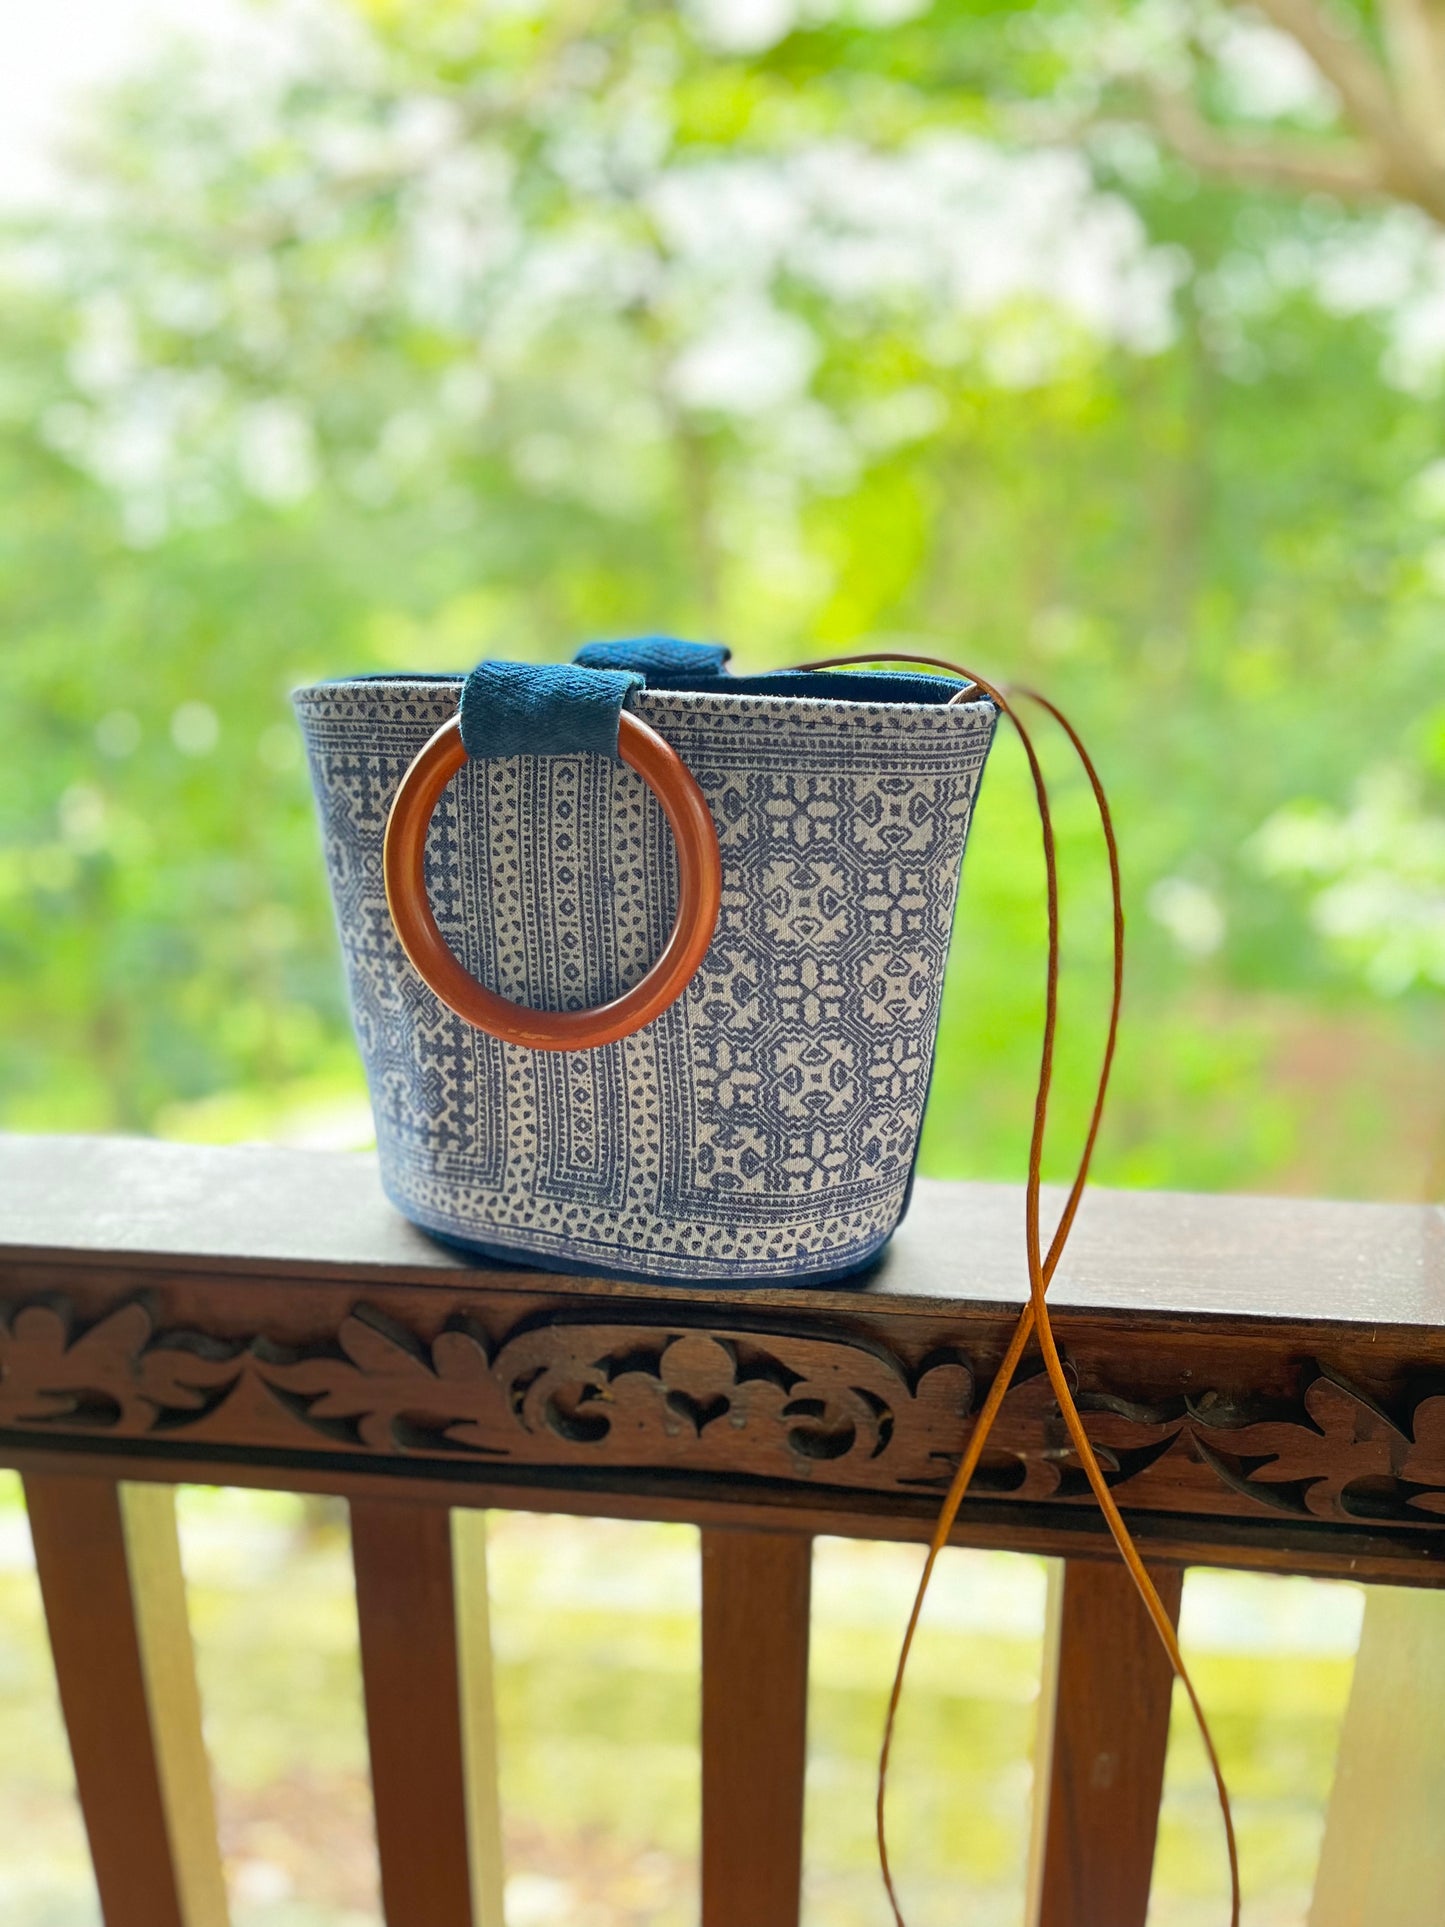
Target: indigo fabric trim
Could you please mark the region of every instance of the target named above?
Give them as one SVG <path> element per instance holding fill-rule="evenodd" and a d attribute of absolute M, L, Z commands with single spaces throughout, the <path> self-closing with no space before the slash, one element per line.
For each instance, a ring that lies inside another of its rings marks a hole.
<path fill-rule="evenodd" d="M 660 635 L 648 635 L 634 638 L 588 642 L 578 650 L 574 660 L 578 665 L 596 669 L 622 669 L 640 671 L 650 682 L 664 683 L 675 677 L 699 678 L 722 675 L 731 651 L 722 644 L 696 642 Z"/>
<path fill-rule="evenodd" d="M 487 660 L 471 671 L 462 688 L 459 715 L 461 736 L 469 758 L 479 759 L 528 755 L 555 756 L 589 752 L 617 759 L 619 716 L 628 696 L 645 682 L 643 676 L 628 670 L 512 663 Z"/>

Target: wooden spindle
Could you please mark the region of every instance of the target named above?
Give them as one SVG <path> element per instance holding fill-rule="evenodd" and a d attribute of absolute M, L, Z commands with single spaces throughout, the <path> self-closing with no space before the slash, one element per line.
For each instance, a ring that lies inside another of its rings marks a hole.
<path fill-rule="evenodd" d="M 711 1529 L 702 1536 L 702 1923 L 712 1927 L 797 1927 L 801 1886 L 810 1600 L 811 1541 L 803 1535 Z"/>
<path fill-rule="evenodd" d="M 351 1529 L 363 1679 L 384 1914 L 388 1927 L 471 1927 L 466 1801 L 450 1515 L 444 1506 L 370 1498 L 351 1501 Z"/>
<path fill-rule="evenodd" d="M 487 1555 L 487 1517 L 484 1512 L 456 1510 L 451 1514 L 472 1899 L 475 1927 L 503 1927 L 504 1860 L 501 1829 L 497 1739 Z"/>
<path fill-rule="evenodd" d="M 1172 1696 L 1172 1671 L 1125 1568 L 1105 1561 L 1068 1560 L 1051 1575 L 1050 1639 L 1046 1649 L 1036 1802 L 1028 1920 L 1034 1927 L 1143 1927 L 1147 1916 Z M 1164 1603 L 1176 1623 L 1182 1592 L 1182 1569 L 1158 1568 L 1151 1573 Z"/>
<path fill-rule="evenodd" d="M 1445 1917 L 1445 1600 L 1445 1591 L 1373 1587 L 1368 1595 L 1359 1649 L 1341 1738 L 1311 1911 L 1309 1927 L 1436 1927 Z"/>
<path fill-rule="evenodd" d="M 63 1713 L 106 1927 L 224 1927 L 228 1917 L 171 1489 L 161 1486 L 121 1486 L 111 1481 L 46 1474 L 26 1477 L 25 1494 Z"/>

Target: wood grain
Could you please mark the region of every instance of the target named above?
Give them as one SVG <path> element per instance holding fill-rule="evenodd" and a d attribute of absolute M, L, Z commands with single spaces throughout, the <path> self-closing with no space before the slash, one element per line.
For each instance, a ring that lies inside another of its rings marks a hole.
<path fill-rule="evenodd" d="M 802 1862 L 811 1560 L 811 1542 L 804 1538 L 720 1529 L 702 1534 L 702 1927 L 798 1927 Z"/>
<path fill-rule="evenodd" d="M 1034 1906 L 1030 1927 L 1145 1927 L 1171 1709 L 1172 1672 L 1124 1566 L 1100 1561 L 1072 1560 L 1065 1563 L 1053 1622 L 1055 1643 L 1045 1662 L 1045 1689 L 1052 1695 L 1052 1712 L 1040 1724 L 1049 1751 L 1036 1782 L 1046 1816 L 1034 1834 L 1042 1858 L 1030 1883 Z M 1155 1567 L 1151 1575 L 1176 1625 L 1184 1577 L 1179 1568 Z"/>
<path fill-rule="evenodd" d="M 465 1285 L 480 1293 L 517 1289 L 518 1272 L 476 1267 L 411 1227 L 383 1197 L 374 1155 L 171 1144 L 135 1139 L 0 1136 L 0 1259 L 65 1257 L 72 1265 L 144 1260 L 146 1269 L 187 1268 L 203 1257 L 215 1273 L 343 1277 L 358 1285 L 389 1280 Z M 1430 1329 L 1445 1322 L 1445 1211 L 1438 1206 L 1384 1205 L 1094 1189 L 1088 1195 L 1050 1298 L 1051 1305 L 1127 1315 Z M 832 1287 L 778 1285 L 709 1293 L 718 1303 L 794 1306 L 845 1314 L 865 1304 L 898 1311 L 1020 1303 L 1026 1296 L 1020 1186 L 918 1180 L 908 1216 L 880 1266 L 863 1281 Z M 548 1287 L 563 1295 L 676 1298 L 675 1287 L 548 1275 Z M 1046 1222 L 1063 1194 L 1046 1191 Z"/>
<path fill-rule="evenodd" d="M 25 1480 L 25 1493 L 61 1702 L 106 1927 L 224 1927 L 226 1911 L 170 1493 L 157 1488 L 126 1500 L 114 1481 L 33 1474 Z"/>
<path fill-rule="evenodd" d="M 353 1499 L 351 1523 L 363 1679 L 384 1912 L 387 1927 L 471 1927 L 471 1905 L 450 1517 L 443 1506 Z"/>
<path fill-rule="evenodd" d="M 1007 1281 L 1018 1261 L 1018 1194 L 1007 1187 L 925 1186 L 888 1266 L 862 1288 L 714 1293 L 524 1272 L 473 1271 L 412 1231 L 378 1198 L 373 1160 L 63 1139 L 0 1141 L 0 1191 L 16 1205 L 0 1250 L 0 1464 L 108 1468 L 126 1477 L 223 1479 L 367 1495 L 445 1492 L 457 1501 L 888 1537 L 924 1535 L 1014 1326 Z M 1119 1503 L 1154 1556 L 1435 1584 L 1445 1579 L 1445 1270 L 1438 1211 L 1099 1194 L 1088 1203 L 1054 1322 L 1085 1422 Z M 1097 1544 L 1102 1527 L 1045 1378 L 1024 1366 L 955 1534 L 960 1542 L 1070 1554 Z M 970 1296 L 949 1301 L 939 1266 L 956 1264 Z"/>
<path fill-rule="evenodd" d="M 351 1500 L 362 1651 L 387 1927 L 497 1927 L 502 1879 L 481 1522 L 447 1510 L 496 1506 L 695 1522 L 703 1527 L 704 1927 L 796 1927 L 802 1830 L 810 1534 L 924 1539 L 1023 1298 L 1019 1193 L 1010 1186 L 924 1185 L 887 1261 L 861 1285 L 710 1291 L 470 1266 L 409 1228 L 379 1196 L 374 1159 L 64 1139 L 0 1141 L 0 1461 L 25 1473 L 61 1692 L 109 1927 L 214 1927 L 219 1890 L 206 1787 L 168 1484 L 199 1480 L 343 1493 Z M 1445 1586 L 1445 1218 L 1438 1209 L 1095 1193 L 1053 1293 L 1056 1327 L 1091 1438 L 1146 1557 Z M 1169 1705 L 1167 1673 L 1081 1479 L 1046 1383 L 1027 1367 L 1005 1404 L 982 1477 L 957 1520 L 956 1542 L 1069 1555 L 1057 1598 L 1056 1695 L 1039 1823 L 1033 1927 L 1138 1927 L 1144 1918 Z M 1390 1813 L 1365 1827 L 1382 1738 L 1353 1710 L 1314 1927 L 1413 1918 L 1389 1885 L 1408 1853 L 1439 1917 L 1428 1831 L 1439 1779 L 1426 1736 Z M 1360 1707 L 1404 1703 L 1440 1670 L 1436 1646 L 1385 1631 L 1362 1659 Z M 1398 1842 L 1387 1865 L 1369 1843 Z"/>
<path fill-rule="evenodd" d="M 53 1473 L 169 1485 L 223 1481 L 244 1488 L 435 1504 L 443 1492 L 451 1503 L 468 1507 L 715 1526 L 917 1544 L 929 1541 L 937 1512 L 931 1502 L 846 1492 L 750 1489 L 735 1479 L 713 1478 L 682 1483 L 656 1475 L 536 1479 L 497 1469 L 315 1459 L 274 1462 L 263 1457 L 149 1454 L 132 1444 L 64 1451 L 0 1439 L 0 1462 L 25 1476 Z M 1130 1527 L 1147 1557 L 1162 1561 L 1431 1589 L 1445 1586 L 1445 1546 L 1439 1538 L 1362 1528 L 1303 1526 L 1280 1514 L 1258 1521 L 1138 1514 Z M 1086 1507 L 1046 1508 L 966 1502 L 950 1535 L 950 1544 L 1058 1557 L 1113 1557 L 1107 1525 Z"/>
<path fill-rule="evenodd" d="M 852 1315 L 726 1311 L 691 1293 L 666 1309 L 609 1298 L 598 1307 L 546 1295 L 449 1293 L 381 1285 L 362 1301 L 332 1282 L 154 1274 L 68 1273 L 65 1291 L 41 1288 L 60 1268 L 27 1264 L 0 1272 L 0 1458 L 26 1445 L 141 1444 L 162 1454 L 287 1466 L 352 1457 L 464 1477 L 468 1466 L 553 1487 L 579 1471 L 624 1491 L 646 1476 L 733 1478 L 800 1505 L 826 1493 L 844 1510 L 874 1493 L 925 1506 L 941 1497 L 1011 1326 L 1009 1313 L 972 1307 L 899 1319 L 872 1307 Z M 1353 1524 L 1445 1537 L 1445 1329 L 1404 1342 L 1398 1334 L 1308 1333 L 1287 1325 L 1220 1330 L 1206 1321 L 1161 1330 L 1073 1312 L 1056 1321 L 1086 1427 L 1120 1503 L 1130 1513 L 1282 1522 Z M 977 1504 L 1094 1509 L 1047 1378 L 1026 1367 L 1009 1392 L 974 1492 Z"/>
<path fill-rule="evenodd" d="M 483 1511 L 453 1510 L 452 1539 L 468 1819 L 468 1835 L 474 1927 L 505 1927 L 503 1901 L 505 1872 L 501 1823 L 500 1786 L 487 1553 L 487 1517 Z"/>

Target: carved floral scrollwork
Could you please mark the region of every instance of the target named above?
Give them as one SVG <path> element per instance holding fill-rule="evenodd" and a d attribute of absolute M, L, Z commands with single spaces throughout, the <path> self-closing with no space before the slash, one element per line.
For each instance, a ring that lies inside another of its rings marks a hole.
<path fill-rule="evenodd" d="M 944 1490 L 978 1413 L 974 1370 L 956 1350 L 942 1351 L 912 1366 L 872 1338 L 844 1331 L 809 1337 L 741 1324 L 723 1329 L 574 1318 L 527 1321 L 498 1342 L 463 1318 L 428 1340 L 364 1304 L 343 1317 L 331 1341 L 297 1350 L 279 1347 L 263 1333 L 230 1343 L 190 1330 L 157 1331 L 144 1304 L 131 1301 L 82 1329 L 58 1301 L 21 1306 L 0 1329 L 0 1430 L 218 1443 L 261 1450 L 341 1449 L 370 1455 L 711 1473 L 923 1495 Z M 1445 1519 L 1445 1391 L 1428 1390 L 1395 1414 L 1329 1371 L 1303 1362 L 1298 1397 L 1265 1410 L 1215 1392 L 1155 1405 L 1093 1389 L 1078 1399 L 1088 1433 L 1111 1485 L 1130 1488 L 1130 1505 L 1177 1506 L 1181 1491 L 1216 1493 L 1222 1510 L 1257 1504 L 1319 1520 L 1372 1520 L 1428 1527 Z M 1043 1502 L 1084 1497 L 1086 1484 L 1045 1376 L 1022 1378 L 1006 1398 L 977 1479 L 977 1494 Z"/>
<path fill-rule="evenodd" d="M 890 1487 L 927 1469 L 933 1439 L 958 1427 L 970 1406 L 974 1381 L 967 1365 L 951 1355 L 930 1360 L 911 1378 L 895 1357 L 860 1343 L 747 1332 L 654 1328 L 629 1324 L 555 1322 L 522 1328 L 490 1355 L 483 1335 L 465 1328 L 447 1330 L 426 1348 L 371 1311 L 348 1316 L 338 1335 L 340 1358 L 269 1359 L 258 1366 L 266 1387 L 306 1425 L 379 1451 L 448 1450 L 563 1465 L 595 1457 L 617 1465 L 685 1465 L 689 1471 L 736 1471 L 798 1479 L 826 1467 L 833 1482 Z"/>
<path fill-rule="evenodd" d="M 1419 1518 L 1421 1514 L 1445 1515 L 1445 1395 L 1433 1391 L 1417 1398 L 1404 1422 L 1398 1422 L 1368 1395 L 1333 1374 L 1315 1367 L 1299 1406 L 1267 1415 L 1216 1413 L 1217 1400 L 1205 1399 L 1191 1408 L 1191 1428 L 1200 1454 L 1226 1484 L 1259 1502 L 1315 1518 Z"/>
<path fill-rule="evenodd" d="M 102 1431 L 129 1437 L 192 1425 L 223 1402 L 245 1368 L 244 1348 L 225 1346 L 196 1333 L 155 1334 L 149 1313 L 141 1303 L 129 1302 L 77 1334 L 64 1304 L 44 1302 L 21 1306 L 0 1331 L 0 1429 L 46 1426 Z"/>

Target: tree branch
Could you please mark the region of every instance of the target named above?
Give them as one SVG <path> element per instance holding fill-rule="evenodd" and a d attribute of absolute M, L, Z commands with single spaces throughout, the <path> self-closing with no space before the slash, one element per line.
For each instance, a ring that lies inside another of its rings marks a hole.
<path fill-rule="evenodd" d="M 1315 0 L 1253 0 L 1258 7 L 1281 32 L 1294 39 L 1336 91 L 1346 113 L 1356 126 L 1386 147 L 1399 139 L 1399 112 L 1388 79 L 1369 51 L 1329 15 Z"/>
<path fill-rule="evenodd" d="M 1375 153 L 1367 146 L 1226 134 L 1203 119 L 1184 95 L 1158 90 L 1150 93 L 1146 118 L 1176 154 L 1199 172 L 1249 185 L 1328 194 L 1351 204 L 1375 203 L 1392 195 L 1388 173 Z"/>
<path fill-rule="evenodd" d="M 1438 166 L 1445 161 L 1445 0 L 1381 0 L 1386 43 L 1394 89 L 1411 133 Z"/>
<path fill-rule="evenodd" d="M 1407 125 L 1389 79 L 1367 48 L 1347 32 L 1317 0 L 1256 0 L 1260 10 L 1282 32 L 1294 39 L 1337 93 L 1346 116 L 1383 160 L 1388 191 L 1415 204 L 1445 224 L 1445 175 Z"/>

